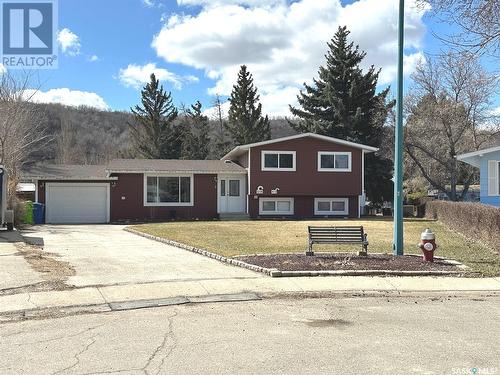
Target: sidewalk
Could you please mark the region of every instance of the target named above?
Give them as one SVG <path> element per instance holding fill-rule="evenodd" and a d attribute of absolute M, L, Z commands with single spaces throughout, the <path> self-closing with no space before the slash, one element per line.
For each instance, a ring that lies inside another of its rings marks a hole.
<path fill-rule="evenodd" d="M 500 277 L 494 278 L 476 278 L 404 277 L 312 277 L 236 279 L 189 281 L 159 282 L 143 284 L 133 284 L 97 287 L 88 287 L 70 290 L 27 293 L 0 296 L 0 314 L 37 309 L 103 305 L 128 301 L 167 299 L 178 297 L 206 297 L 218 295 L 230 295 L 252 293 L 262 297 L 266 297 L 279 294 L 292 294 L 302 295 L 310 293 L 365 295 L 441 293 L 459 294 L 474 293 L 500 294 Z"/>

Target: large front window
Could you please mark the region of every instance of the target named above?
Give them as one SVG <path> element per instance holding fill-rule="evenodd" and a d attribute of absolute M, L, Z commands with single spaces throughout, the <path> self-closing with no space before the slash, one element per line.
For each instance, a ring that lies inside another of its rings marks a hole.
<path fill-rule="evenodd" d="M 145 203 L 151 205 L 187 205 L 192 204 L 191 198 L 192 186 L 191 176 L 146 176 L 146 188 L 147 198 Z"/>
<path fill-rule="evenodd" d="M 295 171 L 296 167 L 296 155 L 295 151 L 262 151 L 262 171 Z"/>

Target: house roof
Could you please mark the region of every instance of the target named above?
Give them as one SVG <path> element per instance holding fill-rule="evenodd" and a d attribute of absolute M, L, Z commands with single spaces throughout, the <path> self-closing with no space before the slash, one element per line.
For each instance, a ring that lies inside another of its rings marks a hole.
<path fill-rule="evenodd" d="M 266 141 L 237 146 L 231 151 L 222 158 L 222 160 L 227 160 L 239 156 L 253 147 L 257 147 L 280 142 L 308 137 L 319 139 L 325 141 L 343 145 L 364 150 L 368 152 L 374 152 L 378 151 L 378 148 L 348 141 L 340 139 L 317 134 L 313 133 L 304 133 L 270 140 Z"/>
<path fill-rule="evenodd" d="M 114 179 L 107 176 L 105 165 L 75 165 L 63 164 L 59 165 L 55 164 L 47 164 L 35 166 L 23 172 L 23 180 L 37 180 L 41 179 L 46 180 L 109 180 Z"/>
<path fill-rule="evenodd" d="M 488 154 L 491 153 L 500 151 L 500 145 L 499 145 L 497 146 L 496 146 L 480 150 L 467 153 L 459 155 L 456 156 L 457 160 L 459 160 L 469 164 L 476 167 L 480 167 L 480 160 L 483 156 Z"/>
<path fill-rule="evenodd" d="M 221 160 L 175 160 L 153 159 L 114 159 L 106 167 L 107 173 L 132 173 L 155 172 L 166 172 L 170 173 L 175 172 L 182 173 L 184 172 L 205 174 L 212 173 L 247 173 L 244 168 L 234 163 Z"/>

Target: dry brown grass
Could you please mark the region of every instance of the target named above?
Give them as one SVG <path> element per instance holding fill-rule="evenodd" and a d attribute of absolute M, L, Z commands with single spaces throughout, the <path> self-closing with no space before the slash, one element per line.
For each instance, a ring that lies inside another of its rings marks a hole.
<path fill-rule="evenodd" d="M 272 221 L 268 220 L 242 221 L 215 221 L 177 222 L 136 225 L 134 229 L 157 236 L 205 249 L 229 257 L 238 255 L 262 253 L 273 253 L 304 252 L 307 247 L 307 225 L 362 225 L 368 234 L 369 246 L 369 253 L 392 253 L 392 237 L 393 225 L 391 219 L 377 218 L 358 220 L 293 221 Z M 476 244 L 453 232 L 437 221 L 429 220 L 412 219 L 406 220 L 404 225 L 405 235 L 405 252 L 419 254 L 420 250 L 416 246 L 419 241 L 420 233 L 426 228 L 431 228 L 436 234 L 439 247 L 436 255 L 458 260 L 468 265 L 478 274 L 492 276 L 500 275 L 500 256 L 480 245 Z M 325 246 L 315 246 L 315 251 L 328 251 L 335 252 L 358 251 L 360 246 L 323 245 Z"/>

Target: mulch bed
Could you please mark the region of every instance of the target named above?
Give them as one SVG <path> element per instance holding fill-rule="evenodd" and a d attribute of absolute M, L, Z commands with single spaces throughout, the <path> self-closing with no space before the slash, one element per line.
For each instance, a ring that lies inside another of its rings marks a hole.
<path fill-rule="evenodd" d="M 448 264 L 440 260 L 435 259 L 433 263 L 423 261 L 421 257 L 409 256 L 395 256 L 383 254 L 376 254 L 365 256 L 361 256 L 350 254 L 318 254 L 314 256 L 307 256 L 303 254 L 271 254 L 269 255 L 262 255 L 240 256 L 236 258 L 245 262 L 251 264 L 266 268 L 275 269 L 282 271 L 305 271 L 348 270 L 380 270 L 403 271 L 456 271 L 459 269 L 454 265 Z"/>

